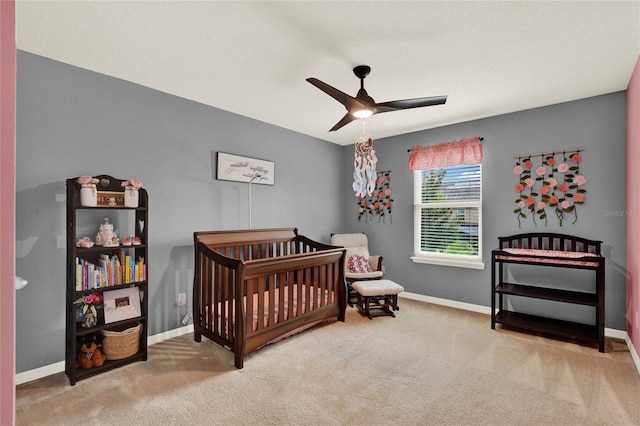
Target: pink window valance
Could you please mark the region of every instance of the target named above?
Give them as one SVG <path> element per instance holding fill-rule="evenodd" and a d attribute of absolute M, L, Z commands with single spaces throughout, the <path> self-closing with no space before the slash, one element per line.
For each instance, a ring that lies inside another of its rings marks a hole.
<path fill-rule="evenodd" d="M 426 170 L 434 168 L 441 168 L 451 166 L 477 164 L 481 164 L 483 155 L 481 138 L 477 137 L 473 137 L 456 141 L 446 142 L 428 146 L 416 146 L 410 150 L 408 168 L 410 171 L 415 170 Z"/>

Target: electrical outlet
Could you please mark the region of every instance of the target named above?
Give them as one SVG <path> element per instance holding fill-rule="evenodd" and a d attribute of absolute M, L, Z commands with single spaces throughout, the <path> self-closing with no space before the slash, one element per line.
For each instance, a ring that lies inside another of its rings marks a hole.
<path fill-rule="evenodd" d="M 179 293 L 178 296 L 177 302 L 177 306 L 182 306 L 186 305 L 186 293 Z"/>

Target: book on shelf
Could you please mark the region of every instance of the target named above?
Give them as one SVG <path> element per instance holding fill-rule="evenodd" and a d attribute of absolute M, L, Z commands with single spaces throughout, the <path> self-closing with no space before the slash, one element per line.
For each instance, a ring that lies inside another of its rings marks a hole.
<path fill-rule="evenodd" d="M 82 258 L 76 257 L 76 278 L 75 285 L 76 291 L 83 291 L 97 289 L 142 281 L 146 281 L 146 265 L 142 256 L 135 260 L 134 253 L 127 250 L 117 250 L 113 255 L 101 254 L 97 260 L 96 264 Z"/>

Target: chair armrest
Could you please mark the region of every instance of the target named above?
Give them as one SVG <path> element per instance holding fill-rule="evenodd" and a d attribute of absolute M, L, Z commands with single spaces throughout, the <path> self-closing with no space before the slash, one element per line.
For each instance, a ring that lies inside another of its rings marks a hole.
<path fill-rule="evenodd" d="M 369 257 L 369 264 L 370 262 L 371 271 L 383 271 L 382 260 L 383 260 L 383 256 L 378 255 L 374 255 Z"/>

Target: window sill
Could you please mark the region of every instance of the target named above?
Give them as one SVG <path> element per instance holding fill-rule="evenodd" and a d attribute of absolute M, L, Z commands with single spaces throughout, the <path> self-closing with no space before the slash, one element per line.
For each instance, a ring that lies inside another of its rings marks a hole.
<path fill-rule="evenodd" d="M 413 256 L 409 258 L 415 263 L 432 264 L 436 265 L 457 267 L 475 269 L 485 269 L 485 264 L 480 260 L 454 259 L 450 259 L 431 257 L 427 257 Z"/>

